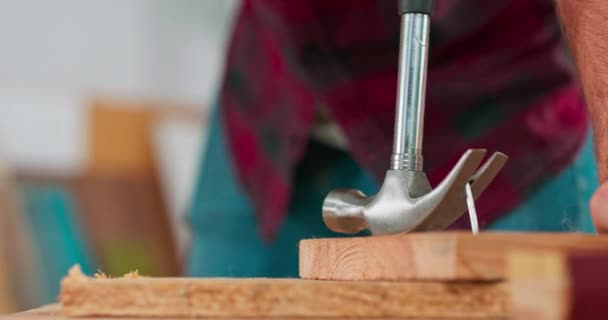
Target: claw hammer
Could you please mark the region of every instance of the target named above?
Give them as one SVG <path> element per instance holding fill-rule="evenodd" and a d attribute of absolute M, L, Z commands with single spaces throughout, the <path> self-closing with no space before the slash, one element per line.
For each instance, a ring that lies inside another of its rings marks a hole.
<path fill-rule="evenodd" d="M 496 152 L 484 164 L 479 167 L 486 153 L 485 149 L 468 149 L 452 170 L 439 185 L 432 189 L 423 169 L 422 149 L 430 25 L 430 19 L 433 9 L 433 0 L 399 0 L 399 12 L 401 16 L 401 35 L 399 59 L 399 67 L 393 148 L 389 169 L 378 193 L 373 196 L 367 196 L 358 190 L 348 189 L 338 189 L 329 193 L 323 202 L 323 218 L 326 225 L 333 231 L 344 233 L 356 233 L 367 228 L 375 235 L 419 231 L 441 230 L 446 228 L 462 215 L 466 211 L 465 186 L 469 183 L 475 199 L 480 195 L 503 167 L 507 159 L 504 154 Z"/>

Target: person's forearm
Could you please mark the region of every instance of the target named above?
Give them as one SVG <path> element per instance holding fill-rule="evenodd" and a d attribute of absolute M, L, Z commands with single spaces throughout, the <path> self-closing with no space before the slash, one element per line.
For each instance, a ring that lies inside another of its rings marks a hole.
<path fill-rule="evenodd" d="M 557 5 L 563 28 L 571 53 L 574 59 L 592 121 L 598 161 L 599 177 L 601 182 L 608 181 L 608 0 L 556 0 Z"/>

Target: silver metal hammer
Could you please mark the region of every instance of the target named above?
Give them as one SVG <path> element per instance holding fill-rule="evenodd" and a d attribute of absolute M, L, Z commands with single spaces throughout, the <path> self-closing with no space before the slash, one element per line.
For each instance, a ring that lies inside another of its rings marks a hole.
<path fill-rule="evenodd" d="M 439 185 L 432 189 L 423 169 L 422 149 L 430 18 L 433 7 L 433 0 L 400 0 L 399 4 L 401 17 L 401 36 L 396 116 L 395 122 L 393 152 L 390 166 L 380 191 L 375 196 L 367 196 L 358 190 L 346 189 L 334 190 L 328 194 L 323 204 L 323 218 L 327 226 L 334 231 L 344 233 L 355 233 L 368 228 L 374 235 L 418 231 L 441 230 L 446 228 L 462 215 L 467 209 L 465 198 L 465 185 L 470 182 L 474 198 L 477 199 L 506 163 L 507 156 L 497 151 L 480 167 L 482 161 L 486 153 L 486 149 L 468 149 L 455 166 Z"/>

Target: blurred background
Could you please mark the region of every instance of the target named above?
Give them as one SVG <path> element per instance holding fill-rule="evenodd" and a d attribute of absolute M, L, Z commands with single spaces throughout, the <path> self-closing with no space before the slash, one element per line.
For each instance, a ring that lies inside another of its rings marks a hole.
<path fill-rule="evenodd" d="M 69 266 L 79 262 L 85 272 L 91 273 L 99 269 L 109 274 L 120 274 L 135 268 L 145 275 L 182 275 L 182 258 L 188 247 L 189 237 L 185 217 L 205 142 L 206 120 L 220 79 L 225 47 L 238 0 L 61 0 L 45 1 L 23 0 L 0 0 L 0 313 L 16 311 L 55 301 L 59 282 Z"/>

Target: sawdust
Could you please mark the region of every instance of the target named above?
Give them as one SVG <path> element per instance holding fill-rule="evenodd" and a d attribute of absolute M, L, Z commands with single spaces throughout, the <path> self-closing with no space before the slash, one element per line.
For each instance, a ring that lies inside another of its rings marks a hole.
<path fill-rule="evenodd" d="M 134 270 L 136 271 L 132 271 L 124 275 L 123 274 L 123 278 L 140 278 L 141 276 L 139 274 L 138 270 Z"/>
<path fill-rule="evenodd" d="M 63 279 L 64 281 L 68 280 L 75 281 L 83 281 L 88 279 L 88 278 L 82 271 L 80 266 L 78 265 L 73 265 L 69 270 L 67 276 Z"/>
<path fill-rule="evenodd" d="M 92 278 L 85 275 L 82 271 L 81 267 L 77 264 L 69 268 L 68 274 L 64 277 L 63 281 L 82 281 L 92 279 L 112 279 L 113 277 L 107 275 L 103 272 L 99 270 L 94 274 Z M 118 278 L 126 278 L 131 279 L 142 278 L 145 277 L 139 274 L 138 270 L 134 270 L 129 272 Z"/>

